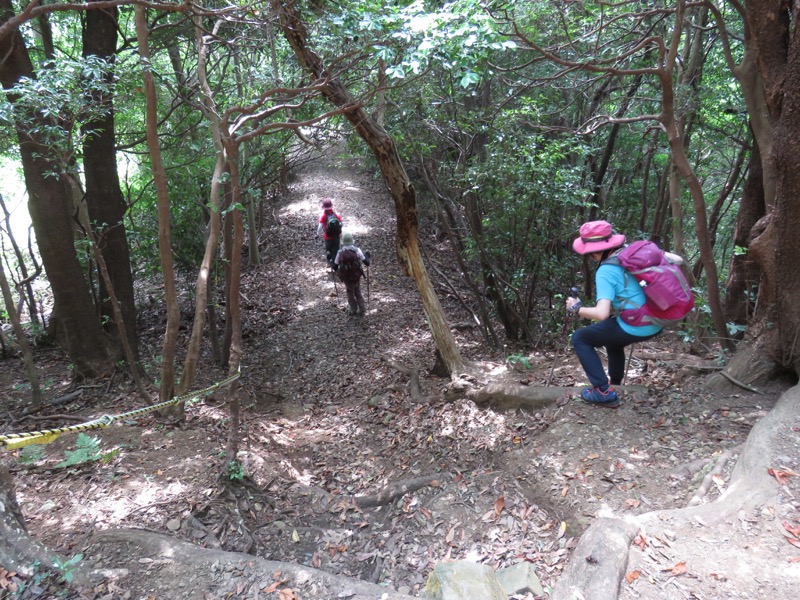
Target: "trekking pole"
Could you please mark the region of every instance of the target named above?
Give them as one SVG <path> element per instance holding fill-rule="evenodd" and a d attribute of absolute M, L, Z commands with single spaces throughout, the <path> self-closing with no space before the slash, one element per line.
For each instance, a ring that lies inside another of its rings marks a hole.
<path fill-rule="evenodd" d="M 571 313 L 567 312 L 564 319 L 559 347 L 556 351 L 553 362 L 551 366 L 551 370 L 545 385 L 549 387 L 553 376 L 556 363 L 559 357 L 560 351 L 566 347 L 566 335 L 571 315 Z M 579 289 L 576 287 L 571 287 L 567 297 L 574 298 L 579 298 Z"/>
<path fill-rule="evenodd" d="M 369 312 L 370 306 L 370 280 L 369 265 L 367 265 L 367 271 L 366 275 L 367 285 L 367 309 Z"/>
<path fill-rule="evenodd" d="M 634 350 L 635 343 L 630 345 L 631 346 L 625 370 L 620 386 L 624 385 L 626 380 L 628 371 L 630 367 Z"/>

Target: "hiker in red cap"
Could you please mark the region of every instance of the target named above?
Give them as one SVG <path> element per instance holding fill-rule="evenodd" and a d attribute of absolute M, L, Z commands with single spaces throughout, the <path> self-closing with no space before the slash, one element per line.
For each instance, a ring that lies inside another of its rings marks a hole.
<path fill-rule="evenodd" d="M 614 231 L 610 223 L 601 220 L 584 223 L 579 230 L 580 236 L 573 241 L 573 248 L 576 253 L 589 256 L 600 264 L 595 274 L 596 302 L 594 307 L 583 306 L 579 298 L 567 297 L 566 308 L 570 313 L 596 322 L 573 332 L 572 343 L 579 360 L 592 386 L 581 392 L 581 398 L 586 402 L 615 409 L 620 405 L 619 396 L 613 386 L 621 384 L 625 369 L 625 346 L 652 338 L 662 330 L 662 325 L 650 324 L 634 326 L 617 319 L 617 313 L 626 303 L 638 306 L 644 305 L 646 298 L 636 279 L 626 274 L 622 266 L 612 261 L 604 262 L 621 250 L 625 242 L 625 236 Z M 598 347 L 606 347 L 608 359 L 608 377 L 597 351 Z"/>
<path fill-rule="evenodd" d="M 326 259 L 329 265 L 333 268 L 333 262 L 339 249 L 340 243 L 340 239 L 343 223 L 342 217 L 333 211 L 333 201 L 329 198 L 325 198 L 322 203 L 323 212 L 318 221 L 316 236 L 322 235 L 325 245 L 326 255 Z"/>

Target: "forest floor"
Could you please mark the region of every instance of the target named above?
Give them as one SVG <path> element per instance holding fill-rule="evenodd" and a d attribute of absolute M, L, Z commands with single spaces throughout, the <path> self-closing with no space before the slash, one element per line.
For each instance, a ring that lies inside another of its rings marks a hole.
<path fill-rule="evenodd" d="M 569 395 L 543 409 L 504 411 L 443 394 L 450 381 L 431 376 L 435 350 L 414 283 L 400 272 L 394 250 L 394 208 L 382 181 L 342 158 L 306 165 L 272 206 L 260 240 L 265 264 L 245 270 L 243 285 L 244 359 L 241 380 L 243 479 L 227 473 L 223 458 L 229 424 L 225 389 L 187 404 L 185 421 L 176 427 L 151 414 L 86 434 L 98 438 L 102 460 L 59 466 L 76 446 L 76 435 L 63 435 L 34 457 L 20 451 L 5 454 L 30 534 L 67 557 L 82 554 L 81 563 L 107 575 L 87 597 L 146 599 L 207 598 L 349 598 L 347 591 L 322 591 L 279 569 L 256 576 L 248 559 L 210 561 L 200 569 L 177 564 L 171 554 L 136 547 L 132 537 L 103 541 L 101 533 L 123 528 L 167 534 L 204 548 L 237 552 L 363 580 L 418 597 L 435 563 L 463 558 L 501 568 L 526 560 L 534 565 L 548 599 L 582 533 L 600 516 L 628 517 L 711 502 L 725 490 L 730 473 L 752 427 L 769 412 L 788 385 L 778 384 L 757 394 L 740 389 L 712 393 L 701 385 L 715 358 L 688 355 L 674 332 L 637 346 L 627 379 L 648 391 L 627 395 L 617 411 L 590 406 Z M 797 598 L 800 577 L 800 422 L 793 422 L 769 456 L 780 489 L 775 501 L 717 524 L 696 517 L 689 528 L 666 517 L 650 530 L 638 532 L 618 597 L 657 599 Z M 108 381 L 75 382 L 60 350 L 41 347 L 36 355 L 50 399 L 80 391 L 71 401 L 25 416 L 24 372 L 19 358 L 0 360 L 5 432 L 52 428 L 144 406 L 128 379 L 120 375 Z M 454 293 L 437 283 L 442 302 L 469 370 L 463 380 L 476 386 L 501 381 L 537 386 L 582 385 L 585 378 L 571 351 L 560 348 L 490 352 Z M 358 245 L 372 253 L 366 317 L 347 317 L 343 287 L 329 279 L 321 242 L 314 237 L 321 199 L 330 195 Z M 140 317 L 144 359 L 156 364 L 164 325 L 163 298 L 152 289 Z M 437 240 L 423 215 L 421 235 L 433 281 L 459 282 L 447 245 Z M 205 355 L 196 390 L 224 379 L 226 374 Z M 414 403 L 409 394 L 409 371 L 418 372 L 424 402 Z M 189 334 L 192 292 L 182 291 L 183 336 Z M 0 570 L 0 598 L 24 581 Z M 510 354 L 525 355 L 526 361 L 509 364 Z M 27 580 L 29 595 L 38 590 Z"/>

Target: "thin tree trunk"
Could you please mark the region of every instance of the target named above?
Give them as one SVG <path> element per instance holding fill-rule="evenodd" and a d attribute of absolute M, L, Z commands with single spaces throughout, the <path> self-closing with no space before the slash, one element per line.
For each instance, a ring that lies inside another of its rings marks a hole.
<path fill-rule="evenodd" d="M 232 203 L 235 209 L 231 210 L 233 236 L 232 243 L 233 251 L 230 257 L 230 283 L 228 290 L 226 320 L 231 326 L 231 340 L 228 358 L 228 371 L 230 376 L 239 371 L 243 354 L 240 301 L 241 277 L 241 253 L 244 237 L 243 215 L 239 207 L 241 203 L 241 185 L 238 164 L 238 147 L 230 137 L 224 138 L 227 161 L 231 175 Z M 240 407 L 239 402 L 240 379 L 236 379 L 228 388 L 228 401 L 230 413 L 230 425 L 226 453 L 230 461 L 235 460 L 239 446 Z"/>
<path fill-rule="evenodd" d="M 708 229 L 707 210 L 702 186 L 687 158 L 683 141 L 674 110 L 674 88 L 672 74 L 676 58 L 677 43 L 682 31 L 686 6 L 685 1 L 678 1 L 672 40 L 665 57 L 660 57 L 657 71 L 662 85 L 662 101 L 659 119 L 664 127 L 676 167 L 688 185 L 694 205 L 695 228 L 702 261 L 706 272 L 706 284 L 711 315 L 718 341 L 722 347 L 732 351 L 736 348 L 728 336 L 723 313 L 719 287 L 718 274 Z"/>
<path fill-rule="evenodd" d="M 319 56 L 310 49 L 307 30 L 298 12 L 296 4 L 290 0 L 273 0 L 273 5 L 279 16 L 284 35 L 302 66 L 316 77 L 326 82 L 323 92 L 334 105 L 348 109 L 344 114 L 374 154 L 395 204 L 397 219 L 396 251 L 404 272 L 414 278 L 437 350 L 437 364 L 448 376 L 455 376 L 463 367 L 463 361 L 422 259 L 418 244 L 418 225 L 416 207 L 416 192 L 399 157 L 394 140 L 371 118 L 339 80 L 331 76 Z"/>
<path fill-rule="evenodd" d="M 25 258 L 17 242 L 12 229 L 10 219 L 11 215 L 8 210 L 2 195 L 0 195 L 0 209 L 4 212 L 6 225 L 5 234 L 12 246 L 22 280 L 16 284 L 19 290 L 20 296 L 24 298 L 28 307 L 28 312 L 31 322 L 37 326 L 42 326 L 31 283 L 41 272 L 41 267 L 33 261 L 36 267 L 34 273 L 29 275 L 25 262 Z"/>
<path fill-rule="evenodd" d="M 182 375 L 177 390 L 178 395 L 186 394 L 193 383 L 200 355 L 202 336 L 205 325 L 205 318 L 208 302 L 210 274 L 217 249 L 221 229 L 220 200 L 221 179 L 225 168 L 225 159 L 218 113 L 214 104 L 213 94 L 208 83 L 206 73 L 206 60 L 207 48 L 203 38 L 203 30 L 200 26 L 201 17 L 195 16 L 196 41 L 198 56 L 197 73 L 201 91 L 203 111 L 211 126 L 212 136 L 217 154 L 217 158 L 211 181 L 209 200 L 209 222 L 204 255 L 199 269 L 195 287 L 196 300 L 192 331 L 187 347 Z"/>
<path fill-rule="evenodd" d="M 142 72 L 146 103 L 146 129 L 148 146 L 157 195 L 159 224 L 158 233 L 160 257 L 165 291 L 167 320 L 162 348 L 162 360 L 159 401 L 166 401 L 172 398 L 175 386 L 176 345 L 180 316 L 170 238 L 170 212 L 168 188 L 158 135 L 157 95 L 154 79 L 150 70 L 149 30 L 146 18 L 146 8 L 140 5 L 134 6 L 136 30 L 139 52 L 143 64 Z"/>
<path fill-rule="evenodd" d="M 1 289 L 6 311 L 17 339 L 18 344 L 22 352 L 26 372 L 30 381 L 31 387 L 32 398 L 34 405 L 40 404 L 42 400 L 42 395 L 36 366 L 34 362 L 31 348 L 28 342 L 26 334 L 21 324 L 19 314 L 16 308 L 11 289 L 1 260 L 0 263 L 0 289 Z"/>

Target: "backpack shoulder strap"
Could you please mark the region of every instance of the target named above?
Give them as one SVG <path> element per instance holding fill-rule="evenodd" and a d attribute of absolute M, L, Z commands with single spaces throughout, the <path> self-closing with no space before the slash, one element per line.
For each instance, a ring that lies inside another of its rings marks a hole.
<path fill-rule="evenodd" d="M 624 249 L 624 246 L 616 250 L 610 255 L 600 263 L 600 265 L 609 264 L 614 265 L 621 266 L 619 256 L 620 252 Z"/>
<path fill-rule="evenodd" d="M 626 288 L 628 284 L 630 275 L 629 271 L 621 264 L 619 255 L 625 247 L 625 245 L 614 252 L 600 263 L 600 266 L 607 265 L 619 266 L 623 272 L 623 288 Z M 619 302 L 619 307 L 611 312 L 615 315 L 619 315 L 624 310 L 628 310 L 631 308 L 637 309 L 641 307 L 637 303 L 618 295 L 615 299 Z"/>

